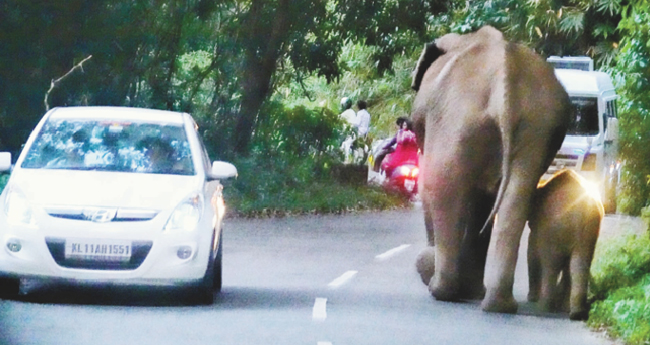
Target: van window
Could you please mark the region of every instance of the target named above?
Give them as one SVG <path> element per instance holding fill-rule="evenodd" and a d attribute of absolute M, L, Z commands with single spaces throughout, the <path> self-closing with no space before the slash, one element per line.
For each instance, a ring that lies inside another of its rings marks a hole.
<path fill-rule="evenodd" d="M 606 107 L 607 117 L 617 117 L 617 113 L 616 104 L 615 100 L 611 100 L 606 102 Z"/>
<path fill-rule="evenodd" d="M 599 132 L 598 101 L 597 97 L 569 97 L 573 106 L 573 117 L 568 129 L 567 134 L 572 135 L 597 135 Z"/>

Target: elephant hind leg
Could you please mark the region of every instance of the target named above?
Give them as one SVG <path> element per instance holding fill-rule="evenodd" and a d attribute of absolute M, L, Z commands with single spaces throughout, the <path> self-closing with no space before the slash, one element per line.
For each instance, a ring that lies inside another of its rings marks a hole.
<path fill-rule="evenodd" d="M 470 209 L 469 222 L 461 245 L 460 266 L 460 286 L 459 297 L 462 299 L 483 299 L 485 294 L 484 277 L 486 259 L 491 233 L 492 221 L 482 234 L 480 231 L 490 214 L 495 201 L 493 197 L 477 191 Z"/>

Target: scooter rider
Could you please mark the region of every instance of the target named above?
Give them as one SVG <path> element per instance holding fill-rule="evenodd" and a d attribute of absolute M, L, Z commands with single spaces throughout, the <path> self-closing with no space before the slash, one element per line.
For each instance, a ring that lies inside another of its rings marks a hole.
<path fill-rule="evenodd" d="M 397 132 L 393 139 L 383 147 L 381 151 L 376 155 L 373 170 L 379 172 L 382 162 L 387 155 L 395 151 L 395 146 L 397 143 L 397 139 L 403 129 L 403 124 L 409 120 L 405 117 L 398 117 L 395 123 L 397 127 Z"/>
<path fill-rule="evenodd" d="M 415 134 L 412 130 L 412 123 L 407 119 L 405 119 L 401 126 L 401 129 L 395 137 L 395 143 L 396 141 L 395 149 L 389 156 L 385 158 L 381 164 L 381 168 L 385 171 L 387 177 L 391 176 L 395 168 L 406 163 L 418 166 L 419 157 L 418 148 Z"/>

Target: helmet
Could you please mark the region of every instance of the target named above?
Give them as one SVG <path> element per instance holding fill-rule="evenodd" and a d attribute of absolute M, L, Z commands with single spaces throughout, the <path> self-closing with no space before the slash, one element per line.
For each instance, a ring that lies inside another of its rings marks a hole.
<path fill-rule="evenodd" d="M 340 102 L 341 107 L 345 110 L 351 108 L 352 104 L 352 101 L 347 97 L 343 97 Z"/>

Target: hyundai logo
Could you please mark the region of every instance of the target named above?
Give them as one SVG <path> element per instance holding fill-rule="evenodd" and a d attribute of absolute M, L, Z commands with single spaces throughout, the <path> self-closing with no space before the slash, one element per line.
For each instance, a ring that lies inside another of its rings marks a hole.
<path fill-rule="evenodd" d="M 115 217 L 118 209 L 98 208 L 94 208 L 92 209 L 85 209 L 83 213 L 84 214 L 84 218 L 93 222 L 102 223 L 108 222 L 112 221 Z"/>

